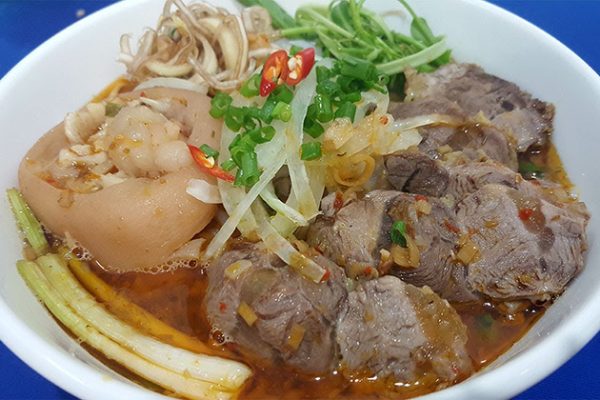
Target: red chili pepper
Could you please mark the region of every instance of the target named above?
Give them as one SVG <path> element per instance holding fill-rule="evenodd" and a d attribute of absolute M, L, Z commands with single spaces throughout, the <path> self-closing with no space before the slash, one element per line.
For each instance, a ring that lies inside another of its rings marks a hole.
<path fill-rule="evenodd" d="M 326 269 L 324 274 L 321 280 L 321 282 L 325 282 L 328 281 L 331 275 L 331 273 L 329 269 Z"/>
<path fill-rule="evenodd" d="M 227 309 L 227 305 L 225 303 L 221 302 L 219 304 L 219 309 L 221 313 L 224 313 Z"/>
<path fill-rule="evenodd" d="M 447 230 L 449 230 L 449 231 L 457 234 L 460 233 L 460 229 L 451 223 L 447 220 L 444 220 L 444 224 Z"/>
<path fill-rule="evenodd" d="M 519 218 L 524 221 L 528 221 L 532 216 L 534 214 L 534 210 L 530 208 L 522 208 L 520 209 L 519 210 Z"/>
<path fill-rule="evenodd" d="M 344 203 L 343 196 L 341 192 L 336 192 L 335 197 L 335 199 L 333 205 L 335 212 L 337 212 L 343 207 Z"/>
<path fill-rule="evenodd" d="M 197 147 L 192 145 L 188 145 L 191 155 L 197 165 L 201 167 L 205 171 L 211 175 L 217 178 L 227 182 L 234 183 L 235 177 L 218 167 L 215 161 L 212 157 L 207 157 L 203 151 Z"/>
<path fill-rule="evenodd" d="M 415 198 L 415 200 L 420 201 L 420 200 L 427 201 L 427 197 L 423 195 L 416 195 Z"/>
<path fill-rule="evenodd" d="M 288 53 L 284 50 L 278 50 L 270 55 L 268 59 L 267 59 L 263 68 L 262 77 L 260 87 L 260 95 L 264 97 L 268 96 L 278 85 L 286 80 L 289 72 L 288 65 Z"/>
<path fill-rule="evenodd" d="M 307 48 L 297 53 L 297 54 L 289 59 L 289 63 L 288 61 L 289 73 L 285 81 L 289 85 L 294 86 L 307 77 L 315 63 L 315 48 Z"/>

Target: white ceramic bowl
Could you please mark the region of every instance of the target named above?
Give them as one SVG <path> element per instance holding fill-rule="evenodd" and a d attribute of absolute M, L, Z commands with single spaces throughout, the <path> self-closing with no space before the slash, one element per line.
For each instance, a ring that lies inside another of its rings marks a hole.
<path fill-rule="evenodd" d="M 600 187 L 597 173 L 600 144 L 596 134 L 600 109 L 600 77 L 564 45 L 524 20 L 485 2 L 473 0 L 420 0 L 411 2 L 419 13 L 426 17 L 435 32 L 446 34 L 457 60 L 479 63 L 489 72 L 515 82 L 538 97 L 555 104 L 557 110 L 554 139 L 567 169 L 594 217 L 589 226 L 589 249 L 586 268 L 529 333 L 508 352 L 490 366 L 465 382 L 425 397 L 433 399 L 485 398 L 508 398 L 528 388 L 555 370 L 589 341 L 600 327 L 600 248 L 596 242 L 600 229 Z M 81 106 L 103 87 L 124 71 L 115 61 L 120 33 L 128 32 L 138 35 L 145 26 L 154 26 L 163 0 L 133 0 L 115 4 L 71 26 L 42 45 L 21 62 L 0 81 L 0 135 L 3 143 L 0 160 L 2 190 L 15 185 L 19 161 L 34 141 L 63 118 L 66 113 Z M 136 386 L 100 364 L 59 328 L 22 282 L 14 265 L 20 254 L 20 244 L 7 203 L 0 204 L 0 251 L 2 263 L 0 270 L 0 339 L 27 364 L 51 381 L 79 398 L 90 399 L 127 399 L 164 397 Z M 390 6 L 388 2 L 373 0 L 367 3 L 370 8 L 383 11 Z M 293 9 L 300 0 L 287 0 L 287 6 Z M 218 0 L 219 5 L 232 6 L 231 0 Z"/>

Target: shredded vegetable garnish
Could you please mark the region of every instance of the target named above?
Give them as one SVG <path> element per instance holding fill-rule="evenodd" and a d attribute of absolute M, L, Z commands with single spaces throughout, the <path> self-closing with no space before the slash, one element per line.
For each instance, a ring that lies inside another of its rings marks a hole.
<path fill-rule="evenodd" d="M 125 64 L 130 78 L 138 82 L 157 77 L 184 79 L 199 86 L 206 93 L 209 89 L 230 91 L 239 87 L 243 82 L 255 70 L 257 62 L 270 53 L 271 45 L 253 34 L 256 29 L 263 30 L 270 30 L 271 21 L 268 13 L 250 9 L 243 10 L 242 16 L 231 14 L 222 8 L 218 8 L 203 2 L 186 4 L 181 0 L 167 0 L 155 31 L 149 28 L 139 40 L 137 52 L 132 51 L 129 35 L 122 36 L 120 61 Z"/>

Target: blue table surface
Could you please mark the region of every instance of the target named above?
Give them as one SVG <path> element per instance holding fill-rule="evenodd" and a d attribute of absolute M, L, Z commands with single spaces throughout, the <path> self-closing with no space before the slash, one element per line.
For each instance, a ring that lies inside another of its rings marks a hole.
<path fill-rule="evenodd" d="M 11 0 L 0 0 L 0 76 L 4 76 L 11 68 L 37 46 L 57 32 L 76 21 L 81 13 L 89 14 L 114 2 L 103 0 Z M 600 0 L 492 0 L 497 4 L 531 21 L 563 42 L 580 56 L 598 72 L 600 68 L 600 23 Z M 520 395 L 515 399 L 600 399 L 600 340 L 600 336 L 596 336 L 584 349 L 552 375 Z M 0 399 L 70 399 L 74 398 L 39 375 L 14 356 L 4 345 L 0 343 Z"/>

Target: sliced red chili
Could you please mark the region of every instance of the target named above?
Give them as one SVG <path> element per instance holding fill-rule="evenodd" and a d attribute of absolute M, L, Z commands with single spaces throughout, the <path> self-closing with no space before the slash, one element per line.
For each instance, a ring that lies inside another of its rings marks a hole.
<path fill-rule="evenodd" d="M 457 234 L 460 233 L 460 229 L 453 224 L 447 220 L 444 220 L 444 224 L 447 230 L 449 230 L 449 231 Z"/>
<path fill-rule="evenodd" d="M 286 80 L 285 80 L 287 84 L 292 86 L 297 84 L 305 78 L 307 77 L 315 63 L 315 48 L 307 48 L 295 54 L 295 56 L 291 57 L 288 63 L 289 73 Z"/>
<path fill-rule="evenodd" d="M 415 200 L 420 201 L 420 200 L 425 201 L 427 201 L 427 197 L 423 195 L 416 195 L 415 198 Z"/>
<path fill-rule="evenodd" d="M 227 309 L 227 305 L 225 303 L 221 302 L 219 304 L 219 309 L 221 313 L 224 313 Z"/>
<path fill-rule="evenodd" d="M 198 166 L 206 172 L 218 179 L 232 183 L 235 181 L 235 177 L 218 167 L 215 160 L 211 157 L 207 157 L 203 151 L 197 147 L 192 145 L 188 145 L 189 150 L 192 157 Z"/>
<path fill-rule="evenodd" d="M 326 269 L 324 274 L 321 280 L 321 282 L 325 282 L 328 281 L 331 275 L 331 273 L 329 269 Z"/>
<path fill-rule="evenodd" d="M 528 221 L 532 216 L 534 214 L 534 210 L 530 208 L 522 208 L 520 209 L 519 210 L 519 218 L 524 221 Z"/>
<path fill-rule="evenodd" d="M 343 206 L 344 205 L 344 201 L 343 196 L 341 192 L 336 192 L 334 201 L 333 206 L 335 212 L 339 211 Z"/>
<path fill-rule="evenodd" d="M 288 66 L 288 53 L 284 50 L 278 50 L 270 55 L 268 59 L 267 59 L 263 68 L 262 77 L 259 90 L 261 96 L 264 97 L 268 96 L 279 84 L 284 82 L 287 79 L 289 71 Z"/>

